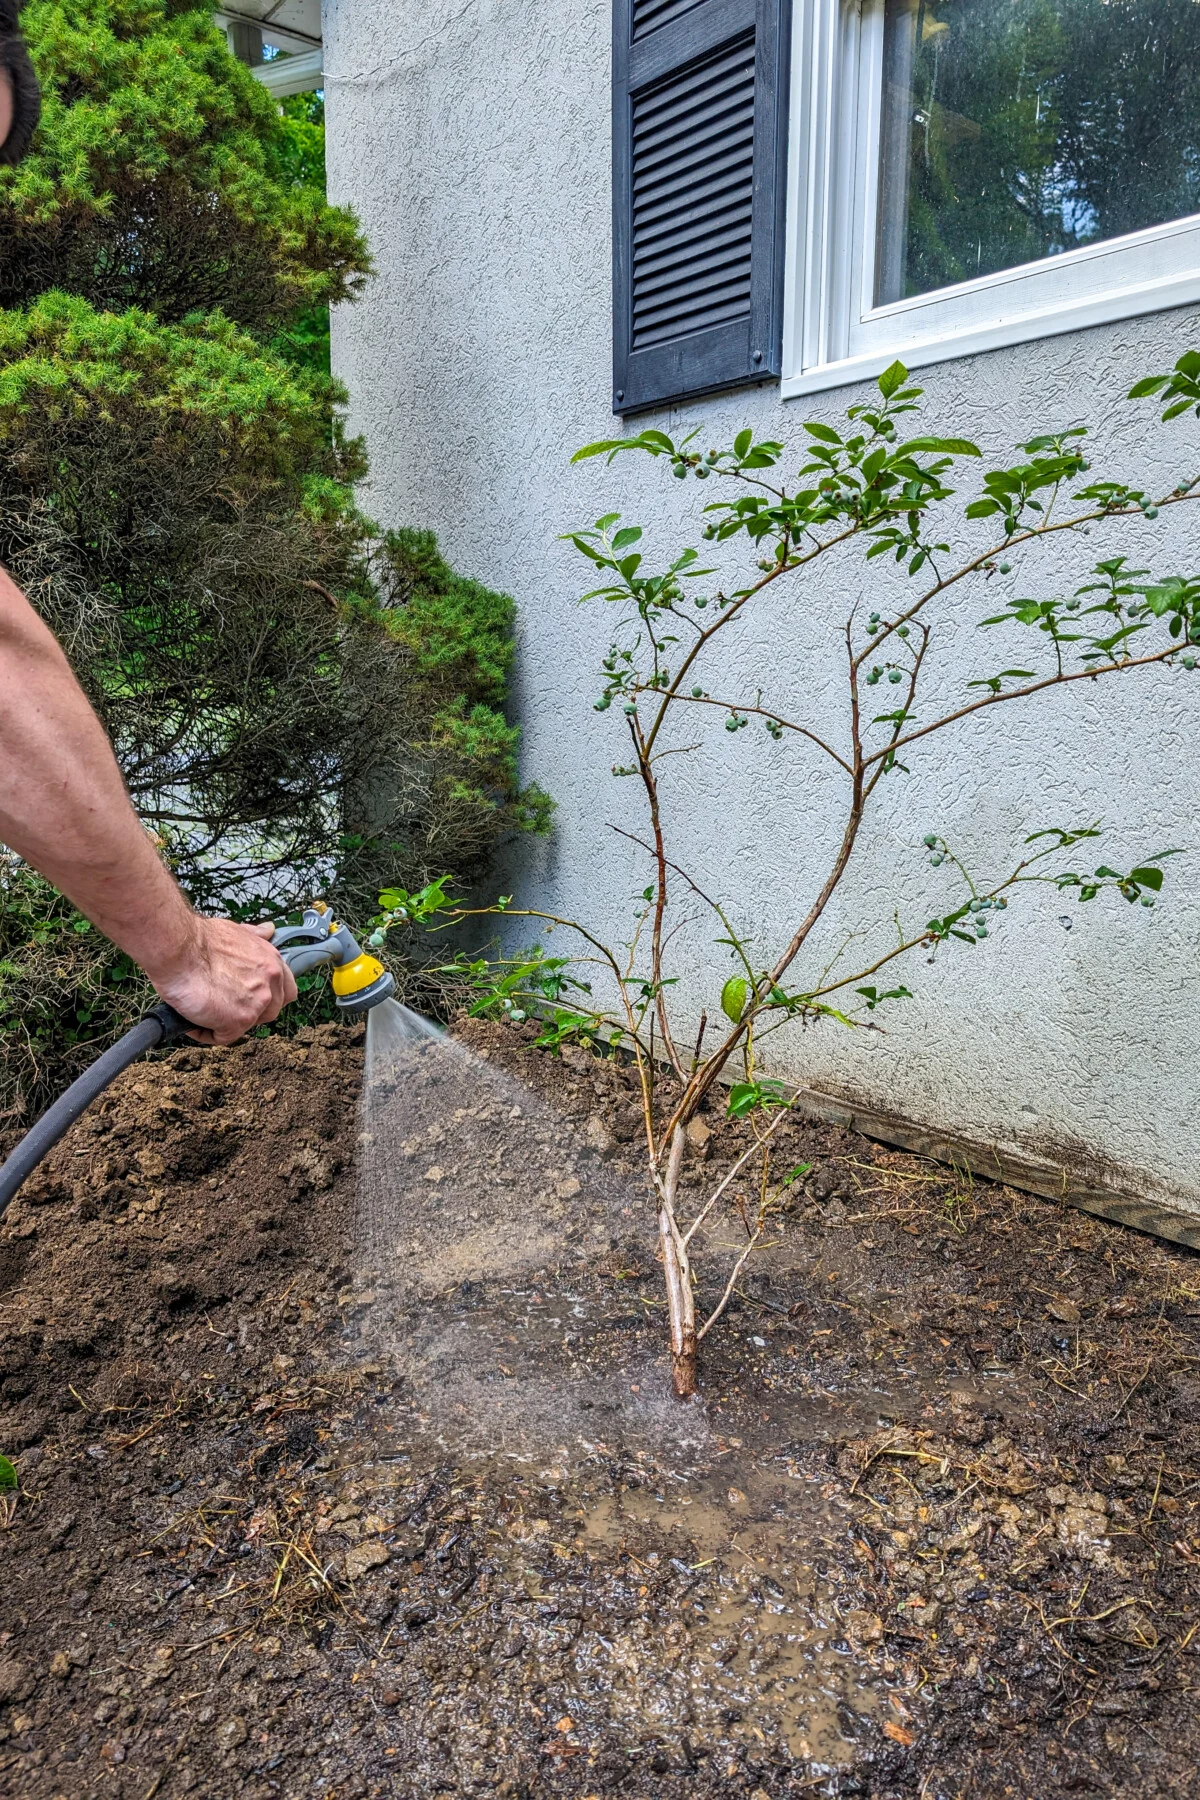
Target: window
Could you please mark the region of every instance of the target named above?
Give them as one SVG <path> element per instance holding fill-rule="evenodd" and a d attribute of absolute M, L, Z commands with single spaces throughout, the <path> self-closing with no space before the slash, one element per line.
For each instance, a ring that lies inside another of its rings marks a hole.
<path fill-rule="evenodd" d="M 614 0 L 614 411 L 623 413 L 780 374 L 781 370 L 789 0 Z"/>
<path fill-rule="evenodd" d="M 784 395 L 830 387 L 877 373 L 897 356 L 912 366 L 1200 299 L 1200 3 L 1196 0 L 862 0 L 807 0 L 796 21 L 792 69 L 794 134 L 789 205 L 790 270 L 785 330 Z"/>

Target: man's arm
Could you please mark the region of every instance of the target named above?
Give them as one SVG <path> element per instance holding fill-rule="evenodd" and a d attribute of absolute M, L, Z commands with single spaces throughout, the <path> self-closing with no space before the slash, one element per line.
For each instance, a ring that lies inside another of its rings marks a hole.
<path fill-rule="evenodd" d="M 297 994 L 292 974 L 269 942 L 272 926 L 251 927 L 195 914 L 163 863 L 131 804 L 108 740 L 53 636 L 6 573 L 0 570 L 0 838 L 70 899 L 87 918 L 143 968 L 160 995 L 200 1029 L 200 1040 L 228 1044 L 256 1025 L 273 1019 Z"/>

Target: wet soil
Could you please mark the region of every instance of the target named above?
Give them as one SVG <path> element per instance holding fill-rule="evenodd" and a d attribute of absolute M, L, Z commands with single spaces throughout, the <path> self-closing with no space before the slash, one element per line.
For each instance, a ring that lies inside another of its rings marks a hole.
<path fill-rule="evenodd" d="M 1200 1617 L 1200 1264 L 1193 1254 L 801 1120 L 788 1123 L 782 1158 L 813 1163 L 706 1346 L 700 1400 L 685 1408 L 667 1399 L 661 1303 L 627 1072 L 577 1051 L 564 1062 L 527 1049 L 519 1031 L 475 1023 L 460 1034 L 479 1056 L 477 1094 L 413 1086 L 393 1159 L 359 1134 L 362 1037 L 334 1026 L 219 1052 L 184 1050 L 137 1068 L 66 1140 L 0 1225 L 0 1447 L 18 1464 L 20 1491 L 0 1497 L 0 1792 L 42 1797 L 297 1796 L 628 1796 L 633 1800 L 840 1795 L 961 1797 L 1195 1794 Z M 698 1196 L 741 1150 L 746 1128 L 712 1118 L 692 1170 Z M 718 1298 L 741 1229 L 734 1205 L 701 1249 L 703 1298 Z M 355 1160 L 376 1173 L 355 1203 Z"/>

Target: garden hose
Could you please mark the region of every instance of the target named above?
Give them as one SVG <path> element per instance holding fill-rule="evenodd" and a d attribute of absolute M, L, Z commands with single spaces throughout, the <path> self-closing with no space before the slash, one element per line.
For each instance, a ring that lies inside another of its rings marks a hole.
<path fill-rule="evenodd" d="M 150 1050 L 182 1039 L 192 1027 L 171 1006 L 162 1002 L 111 1046 L 46 1110 L 0 1168 L 0 1218 L 26 1179 L 84 1111 L 124 1069 Z M 324 965 L 333 965 L 332 983 L 338 1008 L 347 1012 L 365 1011 L 393 995 L 395 980 L 376 959 L 366 954 L 346 927 L 338 924 L 323 902 L 312 902 L 299 926 L 277 928 L 272 941 L 296 977 Z"/>
<path fill-rule="evenodd" d="M 0 1168 L 0 1217 L 25 1180 L 83 1112 L 125 1068 L 149 1050 L 182 1037 L 188 1024 L 165 1002 L 151 1011 L 105 1052 L 47 1109 Z"/>

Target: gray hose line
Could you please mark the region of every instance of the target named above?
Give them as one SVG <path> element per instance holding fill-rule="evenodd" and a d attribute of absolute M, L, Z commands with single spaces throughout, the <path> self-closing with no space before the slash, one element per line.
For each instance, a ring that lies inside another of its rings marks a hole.
<path fill-rule="evenodd" d="M 159 1005 L 98 1058 L 43 1114 L 0 1168 L 0 1217 L 30 1174 L 90 1104 L 109 1086 L 116 1076 L 147 1051 L 186 1033 L 187 1023 L 166 1003 Z"/>

